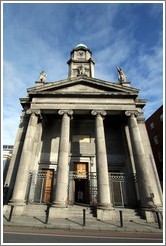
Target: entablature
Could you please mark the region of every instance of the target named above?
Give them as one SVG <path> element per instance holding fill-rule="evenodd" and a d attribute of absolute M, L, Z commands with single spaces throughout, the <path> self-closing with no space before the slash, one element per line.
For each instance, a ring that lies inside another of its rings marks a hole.
<path fill-rule="evenodd" d="M 147 99 L 138 99 L 138 97 L 135 101 L 135 105 L 138 107 L 142 108 L 146 105 L 147 101 Z"/>

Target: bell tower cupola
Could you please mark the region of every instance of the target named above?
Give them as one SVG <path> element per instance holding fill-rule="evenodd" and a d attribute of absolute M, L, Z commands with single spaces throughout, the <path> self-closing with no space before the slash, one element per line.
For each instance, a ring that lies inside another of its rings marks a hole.
<path fill-rule="evenodd" d="M 94 77 L 94 64 L 95 64 L 92 58 L 92 53 L 88 47 L 86 45 L 82 44 L 79 44 L 71 51 L 70 56 L 70 60 L 67 62 L 69 66 L 69 72 L 68 76 L 69 78 L 73 77 L 84 76 L 90 77 Z"/>

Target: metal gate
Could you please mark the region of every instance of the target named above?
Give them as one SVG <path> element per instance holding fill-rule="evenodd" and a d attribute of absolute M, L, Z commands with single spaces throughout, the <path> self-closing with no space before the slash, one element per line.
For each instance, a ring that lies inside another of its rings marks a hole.
<path fill-rule="evenodd" d="M 126 190 L 125 177 L 124 173 L 111 173 L 110 176 L 110 186 L 112 201 L 114 206 L 121 206 L 123 207 L 128 204 L 127 203 Z"/>
<path fill-rule="evenodd" d="M 109 173 L 110 189 L 110 190 L 113 206 L 118 206 L 123 207 L 127 206 L 132 207 L 136 206 L 137 202 L 136 186 L 137 186 L 136 174 L 132 173 L 126 173 L 128 174 L 122 173 L 117 173 L 111 172 L 113 173 Z M 128 193 L 127 191 L 128 189 Z"/>
<path fill-rule="evenodd" d="M 26 196 L 26 201 L 30 203 L 46 203 L 51 202 L 55 199 L 56 185 L 56 172 L 52 170 L 48 169 L 46 170 L 30 171 L 28 177 L 28 182 Z M 136 202 L 136 195 L 134 190 L 136 181 L 134 174 L 127 175 L 123 173 L 117 173 L 111 172 L 113 173 L 109 173 L 110 195 L 113 206 L 127 206 Z M 88 200 L 85 202 L 92 206 L 97 206 L 98 195 L 97 186 L 97 172 L 86 173 L 86 186 L 88 183 L 88 196 Z M 69 172 L 68 195 L 68 205 L 72 205 L 75 201 L 76 183 L 77 185 L 76 179 L 81 178 L 76 172 Z M 126 192 L 129 186 L 130 192 Z"/>

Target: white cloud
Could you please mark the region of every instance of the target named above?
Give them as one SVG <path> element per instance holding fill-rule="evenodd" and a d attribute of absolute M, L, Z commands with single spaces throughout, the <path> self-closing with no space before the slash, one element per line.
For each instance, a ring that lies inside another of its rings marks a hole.
<path fill-rule="evenodd" d="M 158 44 L 156 44 L 156 48 L 152 49 L 150 53 L 140 49 L 140 54 L 136 57 L 135 58 L 135 62 L 134 67 L 131 62 L 130 65 L 131 69 L 129 71 L 129 75 L 134 86 L 140 89 L 140 97 L 142 97 L 148 100 L 147 104 L 144 110 L 146 118 L 150 116 L 150 114 L 156 110 L 162 105 L 163 101 L 163 86 L 162 65 L 162 58 L 163 60 L 162 46 Z"/>

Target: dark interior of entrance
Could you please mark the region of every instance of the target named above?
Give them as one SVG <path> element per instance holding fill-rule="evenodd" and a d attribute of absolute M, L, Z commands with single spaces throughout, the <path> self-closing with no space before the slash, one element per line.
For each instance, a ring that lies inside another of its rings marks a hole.
<path fill-rule="evenodd" d="M 78 203 L 83 203 L 88 204 L 89 202 L 89 189 L 88 180 L 86 179 L 75 179 L 75 202 Z"/>

